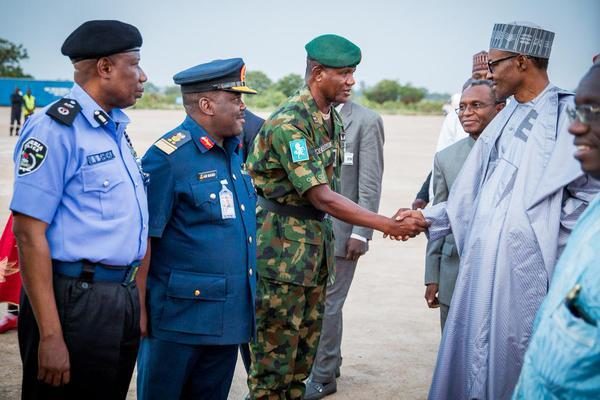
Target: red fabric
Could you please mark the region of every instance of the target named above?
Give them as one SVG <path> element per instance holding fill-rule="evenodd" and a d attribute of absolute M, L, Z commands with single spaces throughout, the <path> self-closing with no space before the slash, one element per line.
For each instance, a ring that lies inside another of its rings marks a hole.
<path fill-rule="evenodd" d="M 21 287 L 21 277 L 19 272 L 18 255 L 16 241 L 12 231 L 12 227 L 13 219 L 11 214 L 8 220 L 3 233 L 0 239 L 0 302 L 8 302 L 18 304 Z"/>

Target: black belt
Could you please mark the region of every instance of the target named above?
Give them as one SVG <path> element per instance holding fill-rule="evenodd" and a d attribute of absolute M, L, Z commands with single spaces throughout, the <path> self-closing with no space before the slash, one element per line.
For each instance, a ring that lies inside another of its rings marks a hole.
<path fill-rule="evenodd" d="M 68 277 L 77 278 L 87 282 L 110 282 L 121 283 L 124 285 L 128 285 L 134 281 L 137 272 L 139 268 L 139 262 L 135 262 L 130 265 L 124 266 L 112 266 L 100 263 L 93 263 L 86 260 L 71 262 L 66 262 L 52 259 L 52 263 L 54 272 Z"/>
<path fill-rule="evenodd" d="M 327 214 L 312 207 L 284 205 L 275 201 L 258 196 L 257 204 L 263 208 L 274 213 L 284 216 L 292 217 L 300 219 L 311 219 L 321 221 L 325 218 Z"/>

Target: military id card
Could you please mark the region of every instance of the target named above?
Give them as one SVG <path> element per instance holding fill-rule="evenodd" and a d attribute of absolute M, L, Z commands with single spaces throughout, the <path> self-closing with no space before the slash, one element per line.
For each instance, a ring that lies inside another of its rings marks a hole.
<path fill-rule="evenodd" d="M 219 198 L 220 202 L 222 219 L 236 219 L 235 208 L 235 204 L 233 194 L 226 186 L 228 183 L 226 179 L 220 181 L 222 187 L 219 193 Z"/>

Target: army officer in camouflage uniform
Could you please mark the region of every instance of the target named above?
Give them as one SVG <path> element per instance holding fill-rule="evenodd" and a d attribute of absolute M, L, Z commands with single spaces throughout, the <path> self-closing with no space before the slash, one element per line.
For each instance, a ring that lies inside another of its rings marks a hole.
<path fill-rule="evenodd" d="M 251 399 L 301 399 L 304 392 L 304 381 L 309 375 L 318 345 L 324 308 L 325 289 L 328 278 L 333 279 L 334 257 L 332 225 L 327 213 L 354 225 L 367 226 L 393 236 L 413 236 L 424 229 L 415 220 L 398 222 L 364 209 L 335 192 L 338 184 L 343 148 L 343 124 L 333 105 L 348 101 L 354 82 L 353 73 L 361 58 L 361 50 L 348 40 L 336 35 L 323 35 L 306 44 L 307 56 L 306 86 L 289 99 L 266 121 L 251 150 L 247 162 L 259 195 L 257 211 L 257 263 L 258 273 L 256 313 L 257 331 L 256 341 L 252 345 L 252 364 L 248 381 Z"/>

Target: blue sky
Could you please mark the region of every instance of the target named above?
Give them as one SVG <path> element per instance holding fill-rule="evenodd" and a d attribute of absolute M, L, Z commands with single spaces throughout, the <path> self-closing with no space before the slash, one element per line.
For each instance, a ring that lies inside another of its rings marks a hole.
<path fill-rule="evenodd" d="M 25 2 L 3 0 L 0 15 L 0 37 L 22 44 L 27 48 L 31 58 L 23 63 L 24 70 L 39 79 L 72 79 L 72 68 L 68 59 L 60 54 L 60 46 L 69 33 L 84 21 L 91 19 L 118 19 L 137 25 L 143 34 L 142 65 L 152 82 L 162 86 L 172 84 L 171 76 L 185 68 L 217 58 L 244 57 L 249 70 L 262 70 L 275 80 L 291 72 L 303 74 L 305 59 L 304 43 L 323 33 L 336 33 L 347 37 L 361 47 L 364 57 L 355 77 L 370 86 L 382 79 L 395 79 L 438 92 L 456 92 L 470 74 L 472 54 L 488 48 L 491 30 L 495 22 L 530 21 L 556 33 L 549 69 L 551 81 L 562 87 L 573 90 L 590 65 L 592 56 L 600 52 L 600 0 L 505 0 L 493 2 L 454 0 L 389 1 L 371 0 L 323 1 L 223 0 L 210 2 L 203 0 L 165 0 L 161 1 L 123 0 L 90 1 L 86 0 L 29 0 Z"/>

